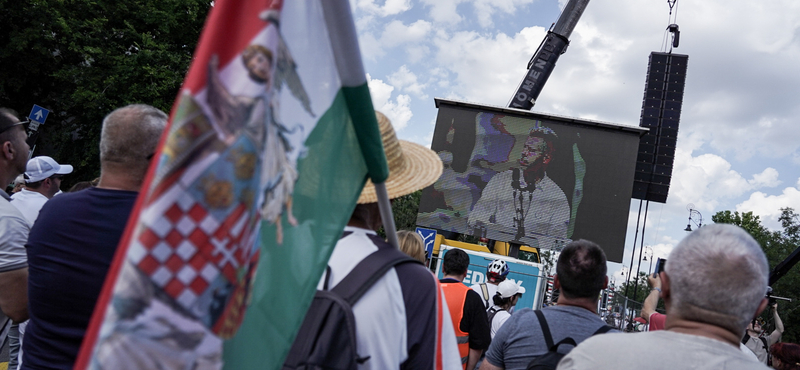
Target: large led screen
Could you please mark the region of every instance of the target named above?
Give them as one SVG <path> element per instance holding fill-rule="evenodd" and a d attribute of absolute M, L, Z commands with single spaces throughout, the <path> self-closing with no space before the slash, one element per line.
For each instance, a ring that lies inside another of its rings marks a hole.
<path fill-rule="evenodd" d="M 605 251 L 609 260 L 618 262 L 622 260 L 639 138 L 644 129 L 633 126 L 627 126 L 437 99 L 438 115 L 431 148 L 438 153 L 444 164 L 444 173 L 435 184 L 423 190 L 417 221 L 417 225 L 443 231 L 465 234 L 548 249 L 557 249 L 572 240 L 585 239 L 598 243 Z"/>

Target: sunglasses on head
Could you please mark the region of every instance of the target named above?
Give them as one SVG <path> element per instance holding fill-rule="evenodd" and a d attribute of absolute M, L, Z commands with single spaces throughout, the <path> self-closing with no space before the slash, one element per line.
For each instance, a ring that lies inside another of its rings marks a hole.
<path fill-rule="evenodd" d="M 24 126 L 29 124 L 30 122 L 30 120 L 24 120 L 26 121 L 21 121 L 14 124 L 9 125 L 1 129 L 0 130 L 0 134 L 14 127 L 22 125 Z"/>

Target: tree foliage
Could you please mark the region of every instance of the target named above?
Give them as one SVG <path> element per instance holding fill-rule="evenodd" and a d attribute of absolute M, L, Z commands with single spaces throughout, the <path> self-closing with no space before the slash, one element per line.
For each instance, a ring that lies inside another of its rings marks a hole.
<path fill-rule="evenodd" d="M 421 189 L 412 193 L 395 199 L 392 205 L 392 210 L 396 225 L 397 230 L 409 230 L 414 231 L 416 228 L 416 222 L 419 206 L 421 194 Z"/>
<path fill-rule="evenodd" d="M 762 225 L 759 217 L 751 212 L 745 212 L 741 213 L 728 211 L 719 212 L 711 218 L 716 223 L 725 223 L 739 226 L 746 230 L 758 241 L 765 253 L 771 270 L 784 260 L 796 249 L 800 246 L 800 215 L 791 208 L 781 208 L 780 220 L 783 230 L 773 232 Z M 796 273 L 799 267 L 795 266 L 772 286 L 774 295 L 792 299 L 792 302 L 778 301 L 778 311 L 786 330 L 783 334 L 782 341 L 797 343 L 800 338 L 800 328 L 792 324 L 800 322 L 800 276 Z M 768 309 L 762 315 L 768 324 L 772 324 L 772 317 Z M 774 326 L 768 325 L 768 330 L 773 330 Z"/>
<path fill-rule="evenodd" d="M 44 126 L 40 128 L 41 135 L 34 155 L 51 155 L 59 162 L 75 165 L 75 174 L 67 178 L 68 183 L 92 179 L 99 174 L 98 142 L 103 117 L 115 108 L 134 103 L 149 104 L 169 112 L 187 71 L 205 19 L 211 5 L 209 0 L 0 0 L 0 22 L 4 30 L 0 35 L 0 105 L 12 108 L 25 116 L 35 103 L 52 111 Z"/>
<path fill-rule="evenodd" d="M 626 308 L 626 300 L 627 302 L 627 308 L 636 310 L 637 315 L 645 299 L 650 293 L 651 289 L 647 281 L 647 273 L 641 270 L 638 276 L 631 274 L 630 281 L 623 281 L 615 287 L 615 294 L 612 303 Z M 663 300 L 659 300 L 657 308 L 660 312 L 664 312 L 664 304 Z M 617 275 L 621 278 L 626 278 L 627 274 L 623 275 Z M 619 282 L 621 279 L 617 279 Z"/>

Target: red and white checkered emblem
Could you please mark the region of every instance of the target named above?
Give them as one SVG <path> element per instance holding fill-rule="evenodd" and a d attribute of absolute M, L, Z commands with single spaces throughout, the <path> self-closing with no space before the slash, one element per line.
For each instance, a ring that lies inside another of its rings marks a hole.
<path fill-rule="evenodd" d="M 221 276 L 234 286 L 238 285 L 237 271 L 240 267 L 245 266 L 252 253 L 254 239 L 253 226 L 257 220 L 249 222 L 247 208 L 240 203 L 220 221 L 188 193 L 184 193 L 173 203 L 154 221 L 144 221 L 141 231 L 129 250 L 128 256 L 132 263 L 151 278 L 154 283 L 161 288 L 180 305 L 189 311 L 216 278 Z"/>

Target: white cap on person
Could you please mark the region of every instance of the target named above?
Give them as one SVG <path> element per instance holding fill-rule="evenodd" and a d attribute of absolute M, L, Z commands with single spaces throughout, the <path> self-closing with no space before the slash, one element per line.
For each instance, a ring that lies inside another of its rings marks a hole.
<path fill-rule="evenodd" d="M 67 164 L 61 165 L 57 163 L 54 159 L 48 156 L 38 156 L 30 159 L 27 163 L 25 175 L 27 177 L 26 182 L 29 183 L 34 183 L 45 179 L 57 174 L 62 175 L 72 173 L 73 169 L 73 166 Z"/>

